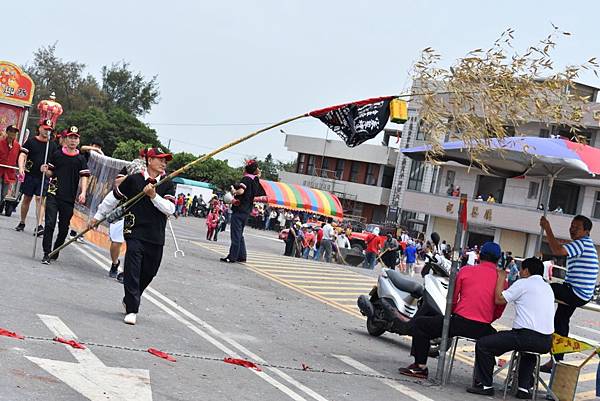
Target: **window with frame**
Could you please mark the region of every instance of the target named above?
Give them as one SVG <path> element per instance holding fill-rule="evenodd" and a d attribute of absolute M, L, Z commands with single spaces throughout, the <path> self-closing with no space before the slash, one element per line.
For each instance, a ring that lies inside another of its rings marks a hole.
<path fill-rule="evenodd" d="M 365 179 L 365 184 L 368 185 L 376 185 L 376 177 L 374 177 L 374 175 L 375 165 L 370 163 L 367 165 L 367 169 Z"/>
<path fill-rule="evenodd" d="M 550 130 L 548 129 L 540 129 L 540 137 L 543 138 L 549 138 L 550 136 Z"/>
<path fill-rule="evenodd" d="M 315 171 L 315 156 L 313 155 L 309 155 L 307 165 L 307 174 L 310 175 L 314 175 Z"/>
<path fill-rule="evenodd" d="M 329 158 L 325 157 L 322 158 L 321 169 L 321 177 L 325 177 L 325 178 L 329 177 Z"/>
<path fill-rule="evenodd" d="M 529 186 L 527 198 L 530 199 L 536 199 L 538 198 L 539 190 L 539 183 L 537 182 L 533 182 L 533 181 L 529 183 Z"/>
<path fill-rule="evenodd" d="M 338 179 L 342 179 L 344 170 L 345 160 L 341 159 L 338 159 L 336 163 L 336 177 L 334 178 Z"/>
<path fill-rule="evenodd" d="M 445 186 L 447 187 L 454 184 L 455 180 L 455 174 L 456 174 L 454 170 L 447 170 L 446 175 L 445 182 Z"/>
<path fill-rule="evenodd" d="M 415 190 L 421 190 L 425 168 L 425 164 L 422 162 L 413 160 L 411 163 L 411 167 L 409 175 L 408 185 L 408 189 Z"/>
<path fill-rule="evenodd" d="M 600 191 L 598 191 L 597 190 L 594 204 L 593 217 L 597 219 L 600 219 Z"/>
<path fill-rule="evenodd" d="M 296 172 L 300 174 L 304 174 L 305 170 L 306 162 L 306 154 L 300 153 L 298 157 L 297 169 Z"/>
<path fill-rule="evenodd" d="M 359 168 L 359 164 L 360 162 L 353 161 L 351 165 L 349 181 L 352 182 L 358 182 Z"/>

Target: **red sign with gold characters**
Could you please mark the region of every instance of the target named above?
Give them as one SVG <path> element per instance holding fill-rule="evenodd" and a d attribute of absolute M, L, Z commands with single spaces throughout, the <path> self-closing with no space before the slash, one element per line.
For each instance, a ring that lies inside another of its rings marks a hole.
<path fill-rule="evenodd" d="M 26 74 L 15 64 L 5 61 L 0 61 L 0 102 L 5 102 L 25 106 L 29 106 L 32 104 L 35 85 L 30 77 Z"/>

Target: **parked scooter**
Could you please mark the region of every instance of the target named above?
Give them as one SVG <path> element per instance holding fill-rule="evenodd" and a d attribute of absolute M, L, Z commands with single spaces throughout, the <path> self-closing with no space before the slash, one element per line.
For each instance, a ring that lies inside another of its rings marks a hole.
<path fill-rule="evenodd" d="M 442 315 L 445 310 L 451 262 L 444 257 L 440 252 L 434 252 L 426 255 L 426 263 L 421 273 L 424 279 L 423 285 L 404 277 L 400 272 L 390 269 L 383 269 L 377 284 L 368 295 L 359 296 L 357 304 L 362 314 L 367 317 L 367 330 L 371 336 L 379 336 L 388 331 L 404 335 L 412 335 L 412 320 L 419 316 L 429 316 Z M 437 233 L 432 233 L 431 237 L 437 250 L 440 238 Z"/>

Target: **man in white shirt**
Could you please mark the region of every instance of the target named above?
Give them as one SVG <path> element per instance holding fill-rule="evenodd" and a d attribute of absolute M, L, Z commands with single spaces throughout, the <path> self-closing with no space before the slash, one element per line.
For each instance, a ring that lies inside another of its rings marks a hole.
<path fill-rule="evenodd" d="M 513 350 L 534 352 L 542 354 L 550 351 L 554 329 L 554 294 L 549 284 L 543 280 L 544 265 L 538 258 L 528 258 L 522 262 L 519 272 L 520 279 L 511 286 L 505 290 L 506 273 L 503 269 L 498 271 L 498 276 L 495 293 L 495 304 L 502 305 L 512 301 L 515 307 L 515 317 L 512 330 L 499 332 L 479 339 L 476 344 L 475 379 L 475 385 L 467 389 L 467 392 L 489 396 L 494 394 L 492 374 L 495 363 L 495 357 Z M 530 389 L 533 385 L 533 373 L 535 360 L 532 354 L 522 353 L 518 379 L 519 387 L 516 397 L 522 399 L 531 399 Z"/>
<path fill-rule="evenodd" d="M 477 264 L 477 253 L 475 249 L 472 249 L 466 253 L 467 257 L 467 265 L 473 266 Z"/>
<path fill-rule="evenodd" d="M 322 237 L 318 252 L 317 260 L 321 260 L 324 254 L 325 262 L 330 263 L 331 262 L 332 250 L 332 243 L 335 238 L 335 234 L 332 225 L 333 219 L 328 217 L 327 223 L 323 225 L 323 237 Z"/>

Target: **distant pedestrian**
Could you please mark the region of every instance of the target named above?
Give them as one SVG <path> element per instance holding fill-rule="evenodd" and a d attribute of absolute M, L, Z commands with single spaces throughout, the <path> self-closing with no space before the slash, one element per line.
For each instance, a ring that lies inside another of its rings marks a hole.
<path fill-rule="evenodd" d="M 414 266 L 416 262 L 416 260 L 417 250 L 413 241 L 409 241 L 409 242 L 405 251 L 406 257 L 406 272 L 411 275 L 414 275 Z"/>
<path fill-rule="evenodd" d="M 18 159 L 20 153 L 21 147 L 17 138 L 19 130 L 16 126 L 11 125 L 6 128 L 6 136 L 0 139 L 0 164 L 6 166 L 17 167 Z M 17 181 L 15 170 L 12 168 L 0 166 L 0 204 L 2 204 L 8 192 L 10 186 Z"/>
<path fill-rule="evenodd" d="M 266 195 L 259 181 L 261 173 L 256 160 L 249 160 L 244 168 L 244 175 L 240 183 L 236 185 L 237 189 L 234 188 L 234 200 L 232 204 L 232 212 L 230 225 L 231 239 L 231 243 L 228 255 L 220 260 L 227 263 L 246 262 L 247 256 L 245 242 L 243 234 L 245 226 L 251 211 L 252 211 L 254 198 Z"/>
<path fill-rule="evenodd" d="M 366 244 L 365 257 L 362 267 L 373 270 L 377 261 L 376 259 L 380 249 L 381 244 L 379 238 L 379 228 L 375 228 L 372 233 L 369 233 L 365 239 Z"/>
<path fill-rule="evenodd" d="M 334 230 L 331 224 L 333 220 L 330 216 L 327 220 L 326 224 L 323 225 L 322 232 L 322 237 L 318 253 L 317 259 L 321 260 L 324 255 L 325 262 L 330 263 L 332 259 L 332 251 L 333 249 L 332 244 L 335 239 L 335 235 Z"/>
<path fill-rule="evenodd" d="M 214 208 L 214 209 L 210 211 L 206 218 L 207 231 L 206 238 L 208 241 L 212 240 L 215 233 L 218 229 L 219 220 L 220 214 L 217 208 Z"/>

